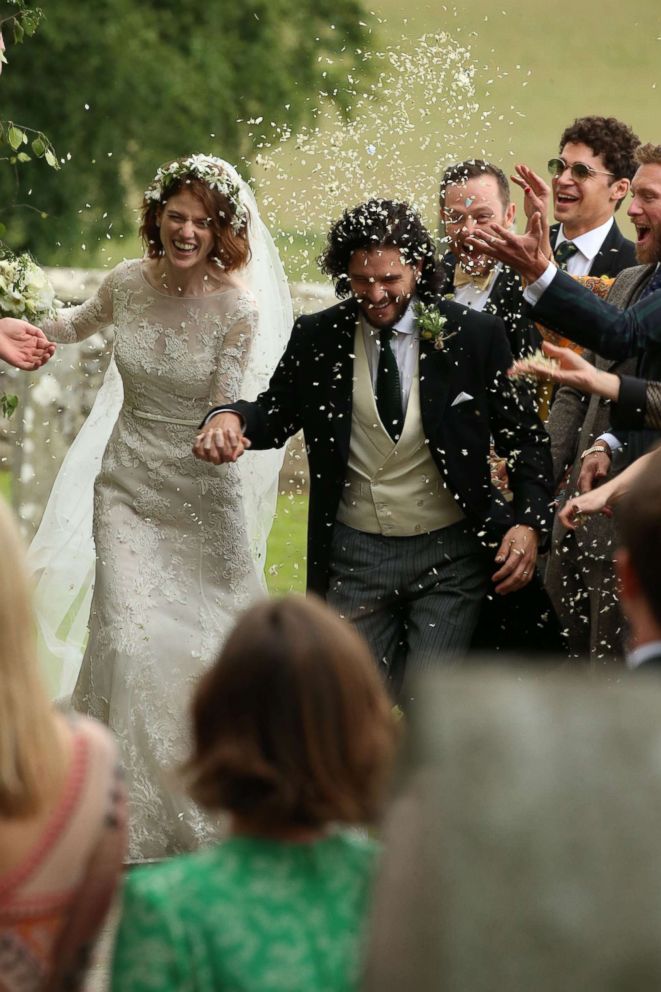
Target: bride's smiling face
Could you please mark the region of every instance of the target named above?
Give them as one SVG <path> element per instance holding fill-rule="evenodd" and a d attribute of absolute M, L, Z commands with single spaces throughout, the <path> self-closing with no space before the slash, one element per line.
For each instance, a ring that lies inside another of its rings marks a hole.
<path fill-rule="evenodd" d="M 188 190 L 182 190 L 167 201 L 159 216 L 161 240 L 166 260 L 178 268 L 192 268 L 201 263 L 205 263 L 214 246 L 213 233 L 207 213 L 201 201 Z"/>

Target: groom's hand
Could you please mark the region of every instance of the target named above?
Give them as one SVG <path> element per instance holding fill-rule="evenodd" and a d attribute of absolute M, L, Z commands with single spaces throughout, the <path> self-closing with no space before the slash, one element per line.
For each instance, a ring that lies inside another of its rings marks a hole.
<path fill-rule="evenodd" d="M 501 567 L 491 576 L 495 586 L 495 592 L 499 595 L 506 595 L 522 588 L 530 582 L 534 573 L 536 563 L 539 538 L 537 531 L 531 527 L 523 525 L 515 525 L 505 534 L 495 559 L 496 564 Z"/>
<path fill-rule="evenodd" d="M 196 457 L 217 465 L 229 462 L 235 462 L 251 444 L 243 432 L 241 416 L 229 411 L 224 411 L 213 417 L 204 427 L 197 436 L 193 448 L 193 452 Z"/>

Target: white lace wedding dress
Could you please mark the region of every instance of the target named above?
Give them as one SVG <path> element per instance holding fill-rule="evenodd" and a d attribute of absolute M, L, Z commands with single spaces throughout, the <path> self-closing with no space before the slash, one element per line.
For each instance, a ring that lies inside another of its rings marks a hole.
<path fill-rule="evenodd" d="M 211 839 L 216 825 L 184 796 L 173 773 L 188 753 L 189 699 L 200 675 L 214 659 L 238 612 L 264 592 L 263 579 L 250 553 L 238 465 L 214 466 L 194 458 L 191 449 L 197 427 L 211 405 L 238 399 L 257 318 L 256 302 L 249 292 L 233 288 L 196 298 L 175 298 L 157 291 L 146 280 L 140 259 L 123 263 L 108 275 L 96 296 L 43 327 L 50 338 L 63 342 L 79 340 L 112 323 L 115 329 L 114 357 L 123 385 L 123 401 L 94 485 L 94 537 L 96 548 L 96 572 L 90 622 L 90 636 L 73 697 L 74 707 L 105 722 L 119 740 L 127 779 L 130 813 L 130 857 L 137 859 L 159 857 L 194 848 Z"/>

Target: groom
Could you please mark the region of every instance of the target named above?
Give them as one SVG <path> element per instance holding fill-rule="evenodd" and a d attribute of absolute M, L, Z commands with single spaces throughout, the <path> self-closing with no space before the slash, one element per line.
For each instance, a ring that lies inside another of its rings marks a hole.
<path fill-rule="evenodd" d="M 467 651 L 490 576 L 502 596 L 523 587 L 533 576 L 538 545 L 550 528 L 551 466 L 548 439 L 526 396 L 519 394 L 506 373 L 512 361 L 502 321 L 437 297 L 440 275 L 431 237 L 408 204 L 375 198 L 345 213 L 332 229 L 320 265 L 333 279 L 342 302 L 323 312 L 299 318 L 267 390 L 253 402 L 241 401 L 210 412 L 193 448 L 196 456 L 216 464 L 235 460 L 248 448 L 280 447 L 302 427 L 310 465 L 308 586 L 356 624 L 389 674 L 395 657 L 407 656 L 407 674 L 445 655 Z M 508 458 L 513 501 L 509 504 L 491 484 L 488 459 L 491 435 L 498 453 Z"/>

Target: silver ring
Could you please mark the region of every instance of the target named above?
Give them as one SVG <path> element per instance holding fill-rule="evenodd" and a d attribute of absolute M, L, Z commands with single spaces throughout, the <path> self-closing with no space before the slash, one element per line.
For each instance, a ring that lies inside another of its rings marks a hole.
<path fill-rule="evenodd" d="M 513 553 L 517 554 L 521 557 L 525 555 L 525 551 L 519 548 L 513 547 L 511 549 Z"/>

